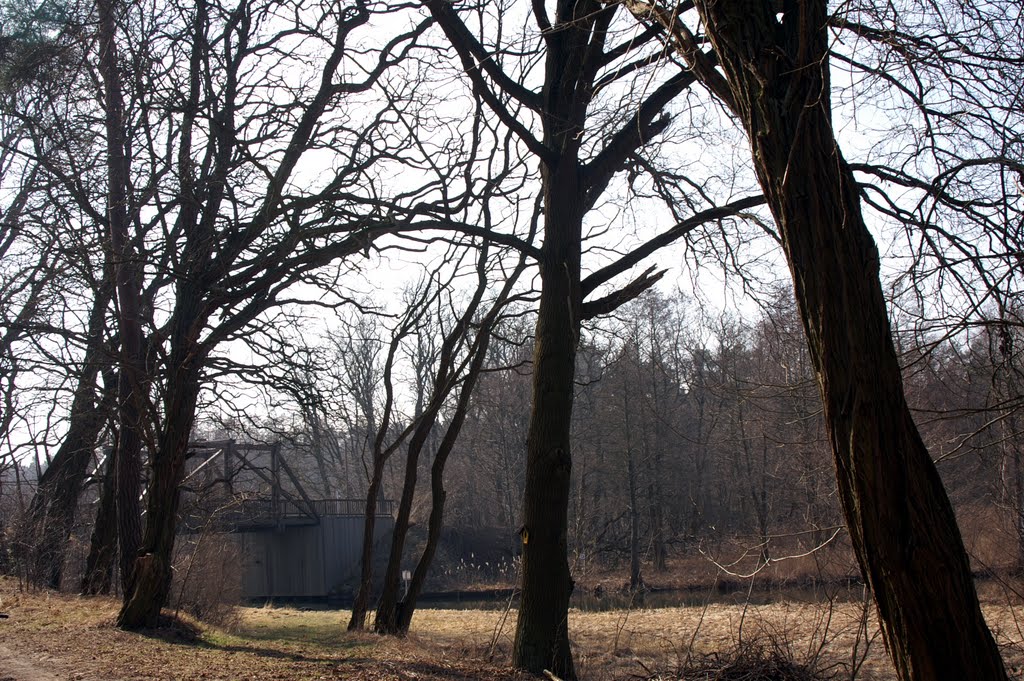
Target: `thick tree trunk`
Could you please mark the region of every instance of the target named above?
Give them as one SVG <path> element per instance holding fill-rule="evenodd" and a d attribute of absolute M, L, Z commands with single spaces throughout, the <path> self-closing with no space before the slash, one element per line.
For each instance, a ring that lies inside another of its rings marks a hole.
<path fill-rule="evenodd" d="M 497 86 L 507 91 L 496 96 L 480 67 L 482 46 L 448 1 L 424 0 L 455 49 L 477 93 L 539 160 L 542 175 L 543 245 L 536 254 L 540 272 L 541 289 L 534 349 L 532 410 L 528 432 L 522 535 L 522 594 L 512 664 L 535 674 L 548 670 L 567 680 L 575 677 L 568 637 L 567 619 L 569 598 L 573 585 L 568 566 L 567 522 L 571 471 L 570 428 L 574 394 L 575 360 L 584 305 L 581 277 L 582 219 L 634 152 L 664 130 L 669 118 L 657 115 L 668 102 L 693 82 L 691 74 L 678 73 L 642 100 L 633 117 L 624 127 L 607 126 L 606 147 L 581 164 L 581 145 L 599 144 L 588 124 L 588 109 L 597 89 L 600 72 L 622 56 L 606 54 L 605 45 L 619 5 L 586 0 L 558 0 L 554 3 L 535 2 L 532 8 L 543 39 L 544 66 L 543 85 L 539 96 L 503 75 L 497 77 Z M 587 310 L 588 317 L 605 313 L 654 283 L 659 275 L 644 275 L 610 298 L 597 299 Z M 520 120 L 518 110 L 503 107 L 510 98 L 536 112 L 543 128 L 543 140 L 536 140 L 528 129 L 530 117 Z M 633 69 L 614 69 L 602 76 L 614 80 Z M 588 292 L 608 279 L 600 275 L 587 286 Z M 547 14 L 553 4 L 554 20 Z"/>
<path fill-rule="evenodd" d="M 564 680 L 576 678 L 568 637 L 568 605 L 574 584 L 568 566 L 567 523 L 571 468 L 570 430 L 574 395 L 575 362 L 581 319 L 580 250 L 583 211 L 577 164 L 567 158 L 562 165 L 545 173 L 545 231 L 544 258 L 541 264 L 542 287 L 536 328 L 533 370 L 533 398 L 527 442 L 527 465 L 523 508 L 522 547 L 522 594 L 514 646 L 513 665 L 537 674 L 548 669 Z"/>
<path fill-rule="evenodd" d="M 562 679 L 576 679 L 568 632 L 568 606 L 574 586 L 568 563 L 568 508 L 570 499 L 572 461 L 570 435 L 575 385 L 575 364 L 582 318 L 581 260 L 583 216 L 587 213 L 588 190 L 579 158 L 594 72 L 586 57 L 600 53 L 610 13 L 596 20 L 601 6 L 596 3 L 558 0 L 557 19 L 564 23 L 547 43 L 543 100 L 544 145 L 552 155 L 542 163 L 544 222 L 544 241 L 539 262 L 541 289 L 535 333 L 532 382 L 532 405 L 527 436 L 527 452 L 523 507 L 521 599 L 513 650 L 513 666 L 538 674 L 547 669 Z"/>
<path fill-rule="evenodd" d="M 590 45 L 590 29 L 600 6 L 595 3 L 559 1 L 557 16 L 568 24 L 547 45 L 545 83 L 542 94 L 544 114 L 544 144 L 553 154 L 542 166 L 544 218 L 544 240 L 540 262 L 541 291 L 536 325 L 532 381 L 532 405 L 527 437 L 527 456 L 523 507 L 521 599 L 513 650 L 513 665 L 536 674 L 548 670 L 563 679 L 576 679 L 568 632 L 568 606 L 574 586 L 568 563 L 568 507 L 570 498 L 572 461 L 570 436 L 574 394 L 575 364 L 582 318 L 581 260 L 583 217 L 587 210 L 587 188 L 579 161 L 580 141 L 591 96 L 587 54 L 600 49 L 603 37 L 601 25 L 595 30 L 594 45 Z"/>
<path fill-rule="evenodd" d="M 135 578 L 132 590 L 126 593 L 117 623 L 123 630 L 157 626 L 161 610 L 168 600 L 171 585 L 173 552 L 176 535 L 180 485 L 183 478 L 188 447 L 200 385 L 196 367 L 201 363 L 200 354 L 190 342 L 177 348 L 189 347 L 191 351 L 179 350 L 171 354 L 170 366 L 178 370 L 172 374 L 176 379 L 168 386 L 165 425 L 152 460 L 152 471 L 147 492 L 146 530 L 134 564 Z M 192 329 L 192 324 L 182 323 L 179 330 Z"/>
<path fill-rule="evenodd" d="M 967 558 L 953 512 L 939 476 L 907 408 L 879 278 L 879 254 L 861 215 L 857 185 L 837 146 L 830 120 L 825 0 L 786 1 L 781 21 L 773 4 L 755 0 L 698 0 L 698 5 L 736 101 L 735 106 L 750 138 L 756 171 L 780 230 L 824 405 L 828 435 L 833 450 L 842 505 L 861 570 L 874 595 L 886 644 L 901 679 L 919 681 L 938 679 L 1007 679 L 1002 660 L 981 614 Z"/>
<path fill-rule="evenodd" d="M 548 669 L 562 679 L 575 678 L 568 635 L 568 605 L 573 586 L 567 559 L 567 512 L 571 475 L 570 430 L 573 395 L 574 364 L 578 329 L 568 304 L 571 297 L 564 270 L 557 267 L 545 267 L 545 280 L 538 317 L 533 379 L 534 397 L 527 443 L 527 470 L 523 511 L 522 544 L 522 595 L 515 639 L 513 664 L 536 674 Z"/>
<path fill-rule="evenodd" d="M 99 24 L 99 68 L 104 90 L 105 126 L 107 155 L 108 227 L 113 263 L 121 344 L 118 392 L 119 428 L 117 467 L 115 475 L 122 585 L 126 594 L 130 592 L 133 584 L 135 558 L 141 531 L 139 500 L 141 485 L 141 425 L 144 383 L 142 365 L 143 342 L 139 314 L 139 262 L 129 237 L 128 200 L 127 190 L 130 174 L 130 160 L 126 155 L 126 141 L 120 68 L 116 38 L 116 0 L 97 0 Z"/>

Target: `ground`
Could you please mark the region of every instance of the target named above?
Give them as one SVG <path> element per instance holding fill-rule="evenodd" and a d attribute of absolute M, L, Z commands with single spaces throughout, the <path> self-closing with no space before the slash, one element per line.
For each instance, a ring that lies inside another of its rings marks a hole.
<path fill-rule="evenodd" d="M 412 635 L 402 640 L 345 632 L 346 611 L 284 608 L 241 608 L 230 628 L 202 625 L 183 617 L 177 625 L 145 633 L 122 632 L 113 626 L 119 602 L 109 598 L 87 598 L 47 591 L 23 592 L 15 580 L 0 578 L 0 611 L 10 616 L 0 620 L 0 681 L 60 681 L 222 679 L 298 680 L 343 679 L 352 681 L 470 679 L 520 680 L 530 678 L 507 669 L 515 612 L 489 611 L 422 610 L 414 618 Z M 735 604 L 571 614 L 570 624 L 579 671 L 584 679 L 675 679 L 687 659 L 732 651 L 739 644 L 769 646 L 846 679 L 858 664 L 860 679 L 891 679 L 892 674 L 870 612 L 865 620 L 860 602 L 778 603 L 762 606 Z M 1014 677 L 1019 675 L 1022 638 L 1017 609 L 1000 589 L 986 596 L 986 615 L 1006 653 Z"/>

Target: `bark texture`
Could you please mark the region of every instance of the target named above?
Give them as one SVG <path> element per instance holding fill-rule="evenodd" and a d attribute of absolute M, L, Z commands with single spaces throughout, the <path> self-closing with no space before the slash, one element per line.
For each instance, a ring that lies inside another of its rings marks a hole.
<path fill-rule="evenodd" d="M 536 327 L 533 365 L 532 406 L 527 438 L 527 459 L 523 508 L 522 545 L 522 593 L 514 646 L 513 665 L 535 673 L 549 670 L 562 679 L 576 678 L 569 642 L 567 617 L 569 600 L 574 586 L 568 566 L 567 534 L 571 468 L 570 428 L 574 396 L 575 363 L 583 308 L 580 282 L 582 221 L 585 212 L 578 159 L 578 135 L 565 122 L 581 121 L 585 105 L 578 104 L 574 93 L 549 72 L 545 95 L 552 99 L 549 106 L 568 115 L 548 125 L 546 141 L 561 151 L 558 162 L 544 168 L 545 239 L 540 267 L 542 286 Z M 572 62 L 583 59 L 586 35 L 582 45 L 565 45 L 566 54 L 549 57 L 548 70 L 568 62 L 566 72 L 579 70 Z"/>
<path fill-rule="evenodd" d="M 542 271 L 543 284 L 536 331 L 533 382 L 533 402 L 527 440 L 527 464 L 523 510 L 522 545 L 522 594 L 515 638 L 513 664 L 536 674 L 546 669 L 563 679 L 576 678 L 568 637 L 568 606 L 573 587 L 567 560 L 567 516 L 571 469 L 570 436 L 579 305 L 578 271 L 579 253 L 575 253 L 575 283 L 573 279 L 572 254 L 564 252 L 544 264 Z"/>
<path fill-rule="evenodd" d="M 698 0 L 697 5 L 730 86 L 736 111 L 749 136 L 757 175 L 779 227 L 823 402 L 844 514 L 863 575 L 873 592 L 887 648 L 903 681 L 1007 678 L 998 650 L 982 616 L 962 540 L 945 489 L 908 410 L 879 277 L 879 255 L 861 214 L 857 184 L 839 150 L 831 127 L 826 28 L 827 7 L 824 0 L 786 0 L 778 17 L 775 5 L 757 0 Z"/>
<path fill-rule="evenodd" d="M 183 369 L 170 386 L 166 406 L 167 417 L 155 455 L 151 457 L 152 473 L 146 499 L 146 529 L 133 567 L 135 574 L 132 591 L 127 591 L 117 622 L 122 629 L 136 629 L 157 626 L 162 606 L 167 602 L 171 587 L 173 550 L 176 534 L 180 488 L 200 384 L 195 363 L 171 356 L 179 361 L 173 364 Z M 193 361 L 202 361 L 195 355 L 191 355 Z"/>
<path fill-rule="evenodd" d="M 135 573 L 132 588 L 127 590 L 117 623 L 120 628 L 133 629 L 156 626 L 163 606 L 167 601 L 171 586 L 173 549 L 175 542 L 180 491 L 201 382 L 201 370 L 209 349 L 198 342 L 197 335 L 204 319 L 204 309 L 198 288 L 192 282 L 180 282 L 171 330 L 169 365 L 175 369 L 166 386 L 163 425 L 156 447 L 150 458 L 151 471 L 146 499 L 146 528 L 133 565 Z"/>

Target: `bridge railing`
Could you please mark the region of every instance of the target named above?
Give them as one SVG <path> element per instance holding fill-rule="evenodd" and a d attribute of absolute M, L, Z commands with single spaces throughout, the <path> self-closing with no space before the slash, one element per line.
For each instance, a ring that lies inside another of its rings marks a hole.
<path fill-rule="evenodd" d="M 193 532 L 210 520 L 211 513 L 213 523 L 222 528 L 235 526 L 272 525 L 277 523 L 294 524 L 316 523 L 321 517 L 364 516 L 366 499 L 322 499 L 298 502 L 260 498 L 241 498 L 225 503 L 223 499 L 218 509 L 207 509 L 193 507 L 185 511 L 184 525 Z M 388 517 L 393 515 L 395 502 L 391 500 L 377 500 L 376 517 Z"/>

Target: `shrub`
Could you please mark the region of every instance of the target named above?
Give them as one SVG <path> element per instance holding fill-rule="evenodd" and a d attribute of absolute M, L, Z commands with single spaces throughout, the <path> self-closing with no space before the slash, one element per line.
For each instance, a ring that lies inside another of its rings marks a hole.
<path fill-rule="evenodd" d="M 183 611 L 199 620 L 231 630 L 237 623 L 237 605 L 242 597 L 241 550 L 236 542 L 214 532 L 180 537 L 176 551 L 171 601 L 176 613 Z"/>
<path fill-rule="evenodd" d="M 804 663 L 796 659 L 791 650 L 771 637 L 763 637 L 739 643 L 732 651 L 690 656 L 679 671 L 679 678 L 688 681 L 822 681 L 834 678 L 837 674 L 818 668 L 816 663 Z"/>

